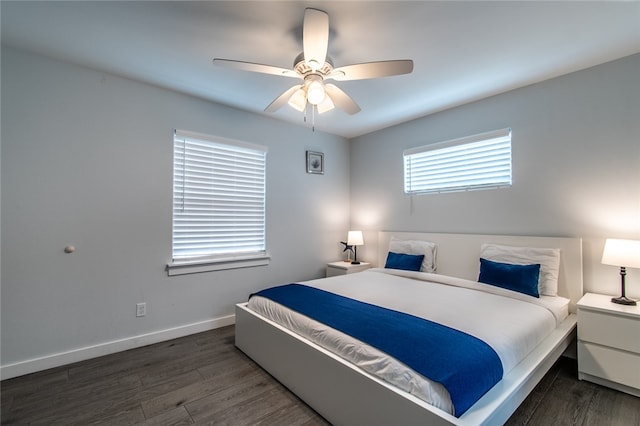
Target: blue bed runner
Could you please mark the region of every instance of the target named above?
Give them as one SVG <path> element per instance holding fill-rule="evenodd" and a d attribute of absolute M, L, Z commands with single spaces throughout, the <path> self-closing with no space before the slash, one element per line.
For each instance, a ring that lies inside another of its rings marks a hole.
<path fill-rule="evenodd" d="M 503 368 L 497 353 L 487 344 L 478 338 L 437 323 L 400 312 L 359 301 L 300 284 L 289 284 L 263 290 L 255 294 L 269 299 L 362 341 L 395 358 L 425 377 L 442 384 L 448 390 L 454 406 L 455 416 L 459 417 L 502 378 Z"/>

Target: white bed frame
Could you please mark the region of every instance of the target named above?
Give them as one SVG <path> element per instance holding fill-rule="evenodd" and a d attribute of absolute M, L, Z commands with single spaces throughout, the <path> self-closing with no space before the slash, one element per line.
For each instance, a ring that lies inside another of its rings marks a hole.
<path fill-rule="evenodd" d="M 380 232 L 378 238 L 378 265 L 384 265 L 389 240 L 393 234 L 398 238 L 427 240 L 437 244 L 437 273 L 476 280 L 479 268 L 480 245 L 485 242 L 520 246 L 561 248 L 561 258 L 558 294 L 571 299 L 569 317 L 548 337 L 462 416 L 457 418 L 363 371 L 319 346 L 273 322 L 249 310 L 244 303 L 236 305 L 236 346 L 334 425 L 387 425 L 391 424 L 414 425 L 456 425 L 467 426 L 504 424 L 575 338 L 576 314 L 575 305 L 582 295 L 582 243 L 580 238 L 528 237 L 464 234 L 449 234 L 390 232 Z"/>

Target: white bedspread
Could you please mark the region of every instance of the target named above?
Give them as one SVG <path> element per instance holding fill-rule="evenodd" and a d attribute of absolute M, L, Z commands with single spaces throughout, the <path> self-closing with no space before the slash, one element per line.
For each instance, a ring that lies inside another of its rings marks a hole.
<path fill-rule="evenodd" d="M 543 296 L 539 299 L 480 283 L 436 274 L 382 269 L 372 269 L 363 272 L 304 282 L 303 284 L 348 297 L 403 312 L 446 325 L 474 336 L 488 343 L 499 355 L 505 375 L 523 359 L 568 315 L 568 298 Z M 252 297 L 249 302 L 249 308 L 333 352 L 368 372 L 421 399 L 449 413 L 454 413 L 449 395 L 443 386 L 427 379 L 393 358 L 357 340 L 262 297 Z"/>

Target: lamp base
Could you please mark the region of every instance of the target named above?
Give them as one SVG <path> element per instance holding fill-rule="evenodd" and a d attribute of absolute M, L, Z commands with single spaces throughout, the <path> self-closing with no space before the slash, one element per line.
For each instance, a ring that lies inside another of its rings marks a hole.
<path fill-rule="evenodd" d="M 611 302 L 623 305 L 632 305 L 634 306 L 638 304 L 635 300 L 627 298 L 626 296 L 619 296 L 621 297 L 613 298 L 612 297 Z"/>
<path fill-rule="evenodd" d="M 356 261 L 352 261 L 351 264 L 353 265 L 357 265 L 361 263 L 362 262 Z"/>

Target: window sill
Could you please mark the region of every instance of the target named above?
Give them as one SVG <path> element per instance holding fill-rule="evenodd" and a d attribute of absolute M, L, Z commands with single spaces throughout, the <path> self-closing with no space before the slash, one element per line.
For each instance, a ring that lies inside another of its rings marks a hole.
<path fill-rule="evenodd" d="M 189 274 L 250 267 L 265 266 L 269 264 L 271 257 L 267 254 L 257 254 L 255 255 L 249 255 L 241 257 L 235 257 L 212 259 L 193 261 L 179 261 L 167 264 L 166 267 L 167 275 L 172 276 Z"/>

